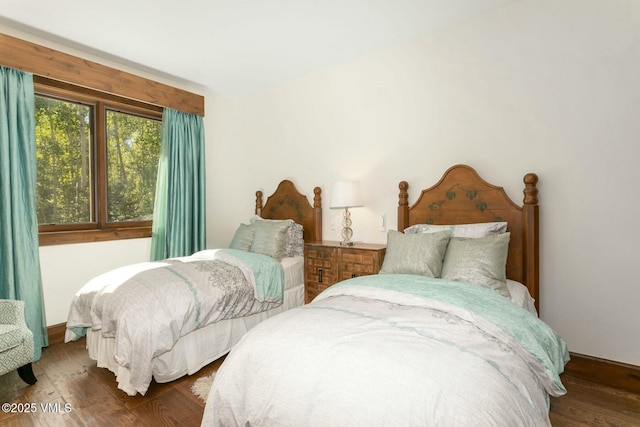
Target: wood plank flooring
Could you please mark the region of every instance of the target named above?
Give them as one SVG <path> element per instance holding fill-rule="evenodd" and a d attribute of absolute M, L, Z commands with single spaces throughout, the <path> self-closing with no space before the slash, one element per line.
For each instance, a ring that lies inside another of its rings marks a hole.
<path fill-rule="evenodd" d="M 43 358 L 33 365 L 38 381 L 34 386 L 28 386 L 20 380 L 15 371 L 0 377 L 0 403 L 25 404 L 35 403 L 37 411 L 33 413 L 10 413 L 0 412 L 0 426 L 140 426 L 200 426 L 205 403 L 191 393 L 191 387 L 197 378 L 209 375 L 219 367 L 221 360 L 214 362 L 193 375 L 165 384 L 153 383 L 145 396 L 130 397 L 116 388 L 115 376 L 105 369 L 97 368 L 95 362 L 88 358 L 83 341 L 65 344 L 54 344 L 43 350 Z M 564 375 L 562 379 L 569 392 L 566 396 L 552 399 L 550 417 L 554 427 L 573 426 L 591 426 L 598 427 L 629 426 L 640 427 L 640 395 L 612 388 Z M 43 412 L 43 404 L 51 412 Z"/>

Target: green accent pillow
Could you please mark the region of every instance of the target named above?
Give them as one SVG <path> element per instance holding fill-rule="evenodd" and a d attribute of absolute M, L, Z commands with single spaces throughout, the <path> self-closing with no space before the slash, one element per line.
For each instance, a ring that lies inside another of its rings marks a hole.
<path fill-rule="evenodd" d="M 253 240 L 251 244 L 250 251 L 270 256 L 279 261 L 284 257 L 284 247 L 290 225 L 289 221 L 256 221 L 251 224 L 255 229 Z"/>
<path fill-rule="evenodd" d="M 283 257 L 303 256 L 304 252 L 304 239 L 303 232 L 304 234 L 303 226 L 290 219 L 279 220 L 267 219 L 261 217 L 255 214 L 250 220 L 252 225 L 257 223 L 261 224 L 264 222 L 278 224 L 288 224 L 289 228 L 287 234 L 284 245 L 284 253 Z"/>
<path fill-rule="evenodd" d="M 236 231 L 232 240 L 230 244 L 229 248 L 241 250 L 245 251 L 249 251 L 254 237 L 255 230 L 253 226 L 245 224 L 241 224 Z"/>
<path fill-rule="evenodd" d="M 446 231 L 424 234 L 406 234 L 393 230 L 389 230 L 387 237 L 387 245 L 385 257 L 380 272 L 382 274 L 388 273 L 397 274 L 413 274 L 437 278 L 440 276 L 442 268 L 444 255 L 449 241 L 450 232 Z"/>
<path fill-rule="evenodd" d="M 506 233 L 478 238 L 451 238 L 446 251 L 442 272 L 442 279 L 463 282 L 492 289 L 510 299 L 510 294 L 506 282 L 506 264 L 510 234 Z"/>

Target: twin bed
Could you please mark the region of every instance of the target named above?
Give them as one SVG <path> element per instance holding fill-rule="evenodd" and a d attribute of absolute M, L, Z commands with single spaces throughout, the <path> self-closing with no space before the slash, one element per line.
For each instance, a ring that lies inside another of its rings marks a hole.
<path fill-rule="evenodd" d="M 103 328 L 99 316 L 107 305 L 95 300 L 95 288 L 105 295 L 122 280 L 112 279 L 113 272 L 95 279 L 79 292 L 70 311 L 67 338 L 74 339 L 86 332 L 89 353 L 100 365 L 115 371 L 120 387 L 129 394 L 144 393 L 152 377 L 161 383 L 195 371 L 229 351 L 216 375 L 207 400 L 202 425 L 303 425 L 307 426 L 376 425 L 549 425 L 549 397 L 566 393 L 559 377 L 569 356 L 564 341 L 536 316 L 539 301 L 537 176 L 526 174 L 523 206 L 513 203 L 501 188 L 485 182 L 470 166 L 458 165 L 448 169 L 437 184 L 425 190 L 411 206 L 406 181 L 399 184 L 398 231 L 389 230 L 385 260 L 379 274 L 352 278 L 332 286 L 303 306 L 304 263 L 299 255 L 283 257 L 280 264 L 291 263 L 282 303 L 272 293 L 274 286 L 251 285 L 252 302 L 239 305 L 260 308 L 253 315 L 238 309 L 230 318 L 201 325 L 193 321 L 193 307 L 186 310 L 180 321 L 195 326 L 182 333 L 171 322 L 159 326 L 172 332 L 169 348 L 155 346 L 143 366 L 148 365 L 140 381 L 138 351 L 123 352 L 119 340 L 137 346 L 131 335 L 153 336 L 132 329 L 121 337 L 112 332 L 128 321 L 139 321 L 141 317 L 116 309 L 115 328 Z M 256 215 L 271 220 L 289 219 L 304 228 L 304 241 L 322 240 L 320 189 L 316 187 L 312 206 L 289 181 L 283 181 L 263 207 L 261 193 L 257 192 Z M 257 251 L 271 258 L 274 235 L 265 238 L 259 227 L 278 228 L 279 222 L 255 218 L 250 225 L 240 225 L 231 246 L 243 254 Z M 153 266 L 156 271 L 219 257 L 215 251 L 205 251 L 184 259 L 167 261 Z M 146 267 L 124 267 L 130 278 Z M 89 320 L 77 321 L 74 308 L 85 316 L 88 305 Z M 223 251 L 222 258 L 244 255 Z M 177 304 L 168 304 L 158 299 L 154 307 Z"/>
<path fill-rule="evenodd" d="M 206 403 L 202 426 L 257 425 L 353 426 L 418 425 L 488 425 L 533 426 L 549 425 L 549 397 L 566 393 L 559 376 L 569 356 L 564 341 L 534 314 L 539 303 L 537 176 L 526 174 L 523 206 L 516 206 L 500 188 L 483 181 L 471 167 L 461 165 L 450 168 L 436 185 L 422 192 L 416 203 L 409 207 L 407 182 L 399 183 L 398 231 L 389 230 L 385 259 L 379 274 L 349 279 L 327 288 L 309 304 L 287 311 L 256 326 L 239 341 L 218 370 Z"/>
<path fill-rule="evenodd" d="M 85 335 L 90 357 L 97 361 L 97 366 L 107 368 L 115 374 L 119 388 L 130 395 L 145 394 L 153 378 L 158 383 L 168 382 L 196 371 L 227 353 L 247 331 L 265 319 L 304 303 L 304 262 L 302 250 L 304 242 L 318 240 L 322 234 L 321 190 L 316 187 L 312 201 L 298 191 L 291 181 L 283 180 L 263 206 L 263 192 L 256 192 L 255 217 L 251 218 L 251 224 L 240 224 L 231 245 L 233 250 L 205 250 L 188 257 L 130 265 L 103 274 L 91 280 L 75 294 L 69 312 L 65 341 L 75 340 Z M 282 267 L 281 278 L 258 289 L 247 280 L 247 263 L 251 262 L 257 279 L 266 275 L 265 268 L 277 268 L 269 260 Z M 286 253 L 274 253 L 273 242 L 284 239 L 280 246 Z M 237 260 L 244 255 L 250 258 Z"/>

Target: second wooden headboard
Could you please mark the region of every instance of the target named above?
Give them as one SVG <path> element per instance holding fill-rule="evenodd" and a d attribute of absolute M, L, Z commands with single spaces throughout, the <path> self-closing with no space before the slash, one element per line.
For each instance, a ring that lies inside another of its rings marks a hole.
<path fill-rule="evenodd" d="M 282 180 L 272 195 L 268 197 L 266 202 L 263 207 L 263 195 L 262 191 L 256 191 L 256 200 L 255 213 L 260 216 L 266 219 L 292 219 L 303 226 L 305 242 L 309 242 L 322 240 L 322 216 L 321 193 L 320 187 L 315 187 L 314 192 L 313 207 L 309 202 L 306 196 L 300 193 L 292 182 L 288 180 Z"/>
<path fill-rule="evenodd" d="M 459 224 L 504 221 L 508 222 L 507 231 L 511 232 L 506 270 L 507 278 L 523 283 L 529 289 L 539 313 L 539 226 L 538 191 L 537 187 L 538 177 L 533 173 L 526 174 L 523 179 L 525 185 L 523 205 L 519 206 L 510 199 L 501 187 L 490 184 L 480 177 L 474 169 L 466 165 L 457 165 L 448 169 L 438 183 L 431 187 L 422 191 L 417 201 L 410 207 L 408 199 L 408 183 L 404 181 L 399 183 L 398 230 L 402 231 L 409 226 L 420 223 L 439 224 Z"/>

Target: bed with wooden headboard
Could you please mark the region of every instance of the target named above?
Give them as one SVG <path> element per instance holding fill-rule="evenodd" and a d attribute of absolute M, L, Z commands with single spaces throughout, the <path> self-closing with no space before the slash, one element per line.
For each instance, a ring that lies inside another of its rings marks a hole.
<path fill-rule="evenodd" d="M 549 426 L 548 397 L 566 393 L 559 376 L 569 356 L 565 342 L 533 312 L 481 283 L 443 278 L 446 263 L 478 273 L 486 273 L 484 259 L 499 259 L 490 270 L 501 271 L 507 258 L 508 278 L 526 284 L 532 296 L 538 296 L 538 235 L 537 176 L 526 174 L 524 206 L 514 205 L 501 188 L 485 182 L 471 167 L 460 165 L 450 168 L 436 185 L 423 191 L 417 202 L 409 207 L 408 183 L 401 182 L 397 230 L 389 230 L 385 258 L 379 274 L 355 277 L 330 286 L 309 303 L 272 318 L 250 331 L 225 359 L 214 380 L 205 409 L 202 426 L 246 424 L 333 426 L 362 425 L 472 425 Z M 460 230 L 485 230 L 488 222 L 500 225 L 493 234 L 479 236 L 456 234 Z M 419 232 L 401 232 L 410 225 L 424 224 L 477 224 L 463 227 L 414 226 Z M 492 256 L 494 243 L 499 242 L 499 256 Z M 442 277 L 433 272 L 439 269 L 442 264 Z M 475 249 L 465 253 L 466 246 Z"/>
<path fill-rule="evenodd" d="M 416 202 L 410 205 L 408 191 L 409 185 L 405 180 L 399 183 L 398 230 L 401 231 L 412 225 L 424 223 L 444 225 L 455 224 L 464 224 L 507 221 L 507 231 L 511 232 L 506 268 L 506 278 L 525 284 L 535 301 L 536 309 L 539 309 L 539 221 L 537 175 L 533 173 L 527 173 L 524 177 L 524 197 L 522 206 L 517 205 L 508 197 L 503 188 L 489 183 L 479 176 L 472 167 L 465 165 L 455 165 L 447 170 L 436 184 L 422 191 Z"/>
<path fill-rule="evenodd" d="M 282 180 L 272 195 L 268 197 L 266 202 L 263 206 L 263 195 L 262 191 L 256 191 L 256 202 L 255 213 L 265 219 L 292 219 L 297 223 L 302 225 L 304 229 L 304 238 L 305 242 L 322 240 L 322 215 L 321 192 L 320 187 L 315 187 L 313 191 L 314 192 L 313 205 L 309 203 L 307 196 L 300 193 L 292 182 L 288 180 Z"/>
<path fill-rule="evenodd" d="M 145 394 L 153 379 L 157 382 L 168 382 L 194 372 L 228 352 L 248 330 L 266 319 L 304 304 L 304 239 L 315 240 L 322 234 L 321 188 L 315 187 L 312 203 L 288 180 L 283 180 L 263 206 L 262 190 L 256 192 L 255 213 L 264 219 L 254 218 L 248 211 L 246 218 L 250 224 L 239 224 L 229 248 L 204 250 L 187 257 L 125 266 L 103 274 L 90 281 L 76 293 L 72 302 L 67 323 L 66 341 L 80 338 L 86 333 L 89 356 L 114 373 L 120 389 L 131 395 Z M 251 269 L 253 275 L 272 277 L 268 296 L 261 299 L 258 293 L 259 284 L 243 279 Z M 117 316 L 105 316 L 107 305 L 116 307 Z M 104 333 L 103 325 L 116 325 L 108 334 Z M 294 225 L 302 225 L 301 233 L 291 231 Z M 277 240 L 283 243 L 278 249 L 270 243 Z M 258 240 L 259 228 L 262 238 Z"/>

